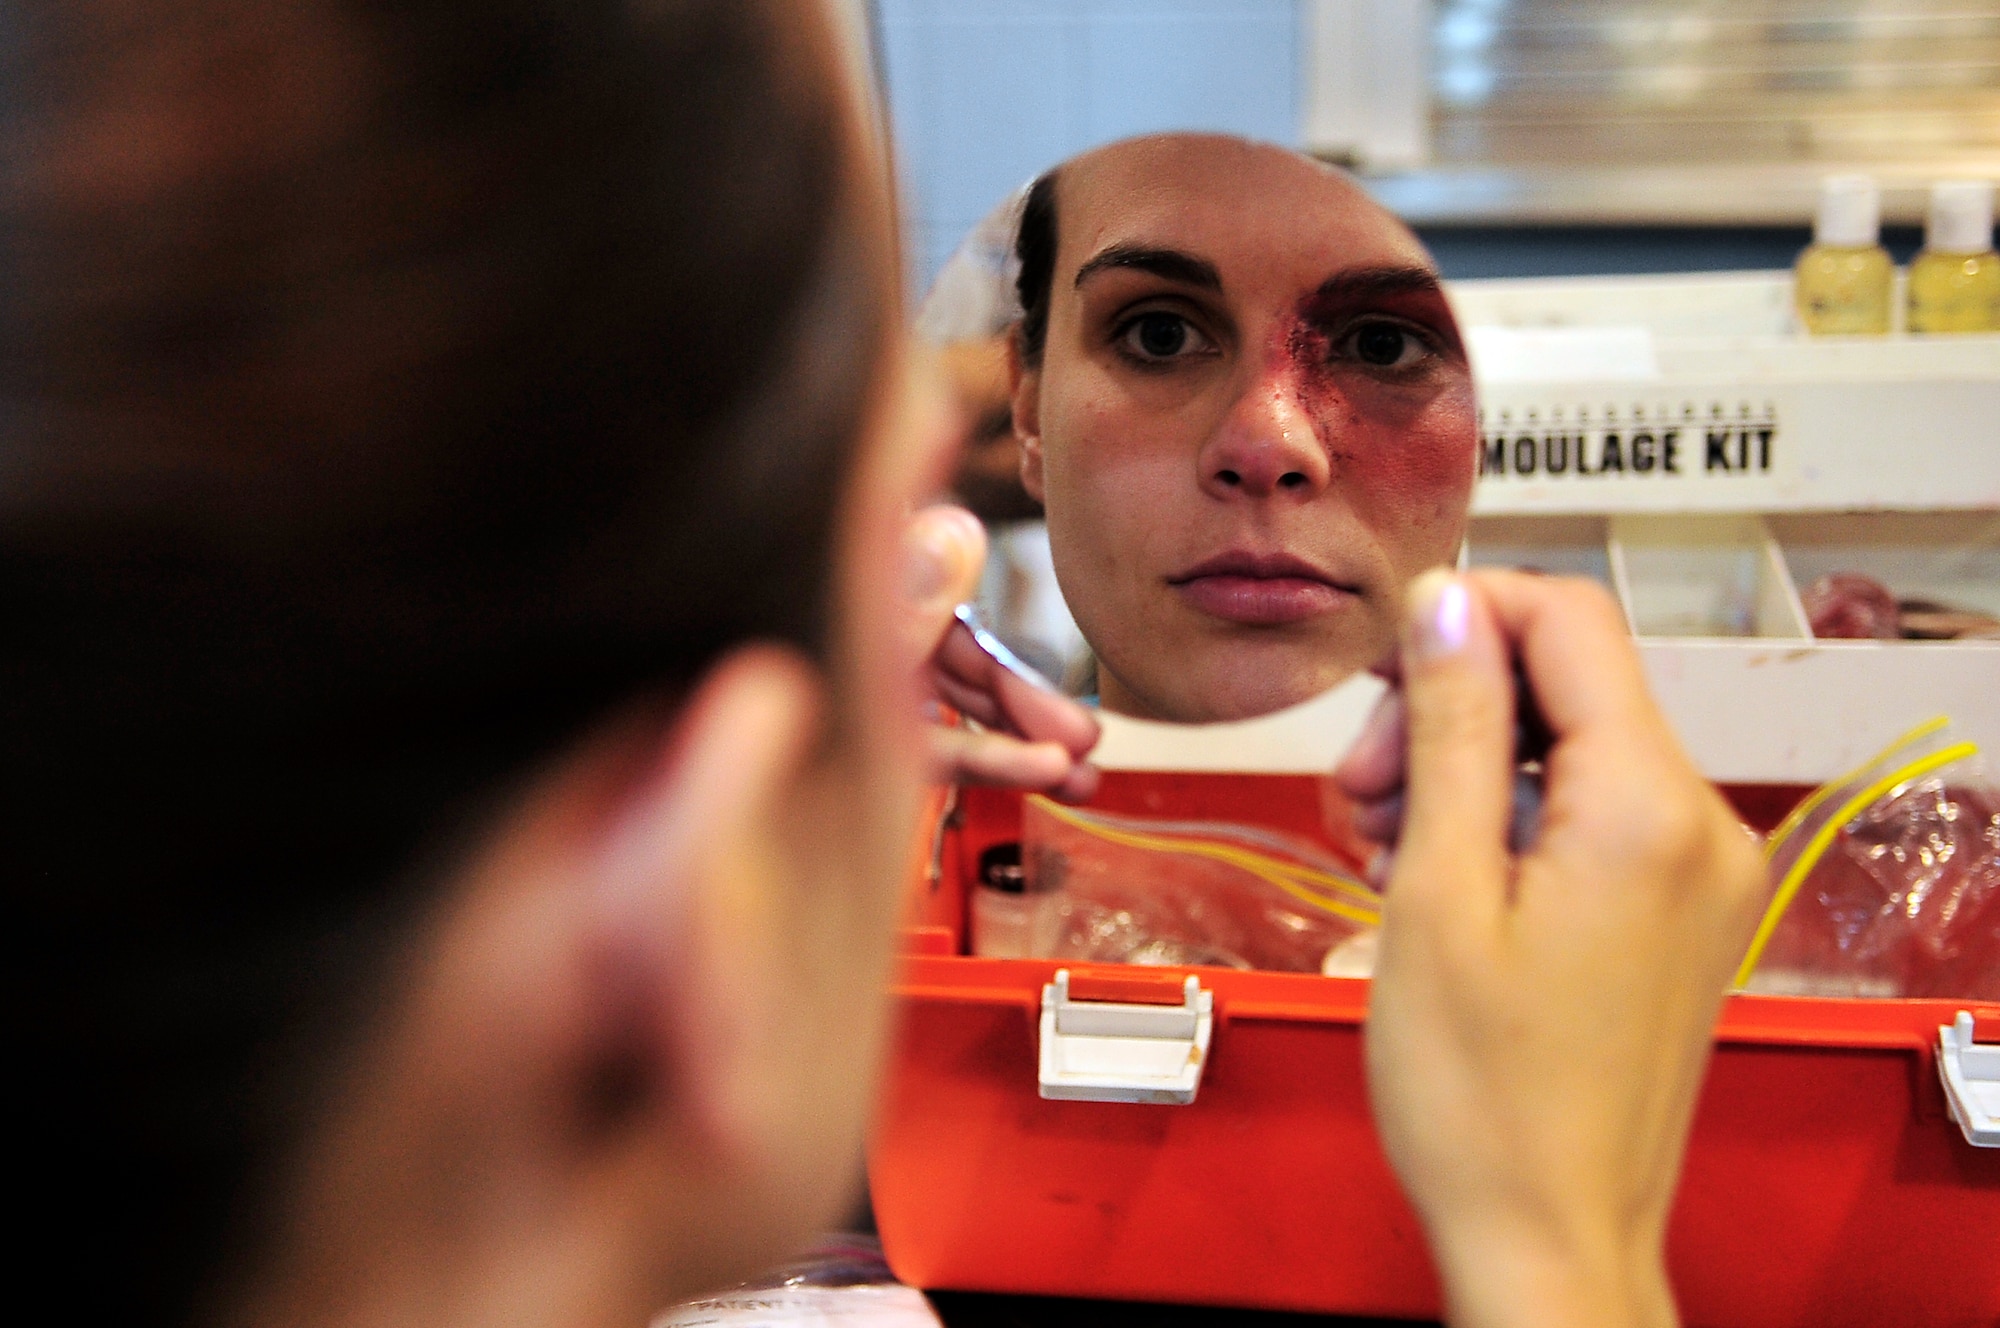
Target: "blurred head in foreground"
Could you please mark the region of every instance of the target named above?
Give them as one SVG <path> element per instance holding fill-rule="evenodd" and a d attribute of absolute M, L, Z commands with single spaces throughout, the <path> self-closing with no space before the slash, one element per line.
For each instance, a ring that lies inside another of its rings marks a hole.
<path fill-rule="evenodd" d="M 1241 719 L 1302 701 L 1383 657 L 1393 643 L 1405 586 L 1419 571 L 1451 560 L 1461 540 L 1477 461 L 1473 392 L 1465 351 L 1430 258 L 1412 234 L 1341 172 L 1284 149 L 1219 135 L 1167 134 L 1116 143 L 1067 162 L 1032 186 L 1017 239 L 1020 304 L 1013 409 L 1026 489 L 1045 504 L 1056 571 L 1073 615 L 1095 654 L 1104 706 L 1149 718 L 1195 721 Z"/>
<path fill-rule="evenodd" d="M 918 786 L 913 669 L 892 625 L 902 511 L 943 479 L 948 438 L 901 356 L 887 187 L 835 34 L 818 8 L 734 0 L 105 3 L 17 11 L 0 88 L 0 568 L 11 897 L 25 982 L 27 1133 L 38 1149 L 29 1286 L 92 1321 L 639 1323 L 671 1297 L 740 1275 L 837 1214 L 855 1174 L 901 855 Z"/>

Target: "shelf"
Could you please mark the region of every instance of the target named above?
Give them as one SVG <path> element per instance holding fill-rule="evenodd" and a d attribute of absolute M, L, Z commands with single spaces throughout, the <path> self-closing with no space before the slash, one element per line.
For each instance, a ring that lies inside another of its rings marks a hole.
<path fill-rule="evenodd" d="M 1474 494 L 1476 514 L 1527 514 L 1976 510 L 2000 508 L 2000 335 L 1810 339 L 1792 332 L 1788 273 L 1735 273 L 1699 277 L 1573 278 L 1454 283 L 1450 291 L 1473 356 L 1481 403 L 1481 480 Z"/>

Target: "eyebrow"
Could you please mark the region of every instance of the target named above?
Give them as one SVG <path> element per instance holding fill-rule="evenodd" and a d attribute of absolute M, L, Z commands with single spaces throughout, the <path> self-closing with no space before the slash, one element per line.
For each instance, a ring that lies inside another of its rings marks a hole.
<path fill-rule="evenodd" d="M 1414 266 L 1386 266 L 1351 270 L 1337 274 L 1320 284 L 1309 301 L 1315 304 L 1359 301 L 1388 295 L 1411 294 L 1442 294 L 1442 284 L 1437 273 L 1426 268 Z"/>
<path fill-rule="evenodd" d="M 1101 251 L 1080 266 L 1073 285 L 1080 288 L 1086 279 L 1102 271 L 1118 269 L 1134 269 L 1194 287 L 1220 292 L 1222 283 L 1218 269 L 1209 261 L 1178 250 L 1130 245 L 1113 245 Z"/>

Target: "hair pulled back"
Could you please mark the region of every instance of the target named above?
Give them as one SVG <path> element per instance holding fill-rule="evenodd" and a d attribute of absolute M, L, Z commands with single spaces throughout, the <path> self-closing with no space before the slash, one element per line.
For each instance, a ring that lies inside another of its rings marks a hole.
<path fill-rule="evenodd" d="M 20 1194 L 40 1242 L 20 1263 L 82 1320 L 144 1324 L 184 1320 L 258 1221 L 258 1204 L 459 843 L 492 801 L 596 718 L 643 695 L 673 695 L 733 644 L 757 637 L 820 648 L 837 508 L 895 300 L 889 261 L 844 159 L 850 118 L 790 7 L 737 0 L 467 0 L 186 6 L 134 1 L 30 8 L 12 22 L 0 111 L 10 165 L 0 176 L 0 465 L 0 714 L 10 771 L 9 889 L 23 961 L 26 1121 L 43 1176 Z M 119 125 L 158 131 L 139 149 L 104 150 Z"/>
<path fill-rule="evenodd" d="M 1015 335 L 1022 363 L 1032 367 L 1039 366 L 1045 349 L 1059 231 L 1056 193 L 1059 168 L 1044 173 L 1033 182 L 1023 203 L 1015 249 L 1018 266 L 1016 289 L 1022 313 Z"/>

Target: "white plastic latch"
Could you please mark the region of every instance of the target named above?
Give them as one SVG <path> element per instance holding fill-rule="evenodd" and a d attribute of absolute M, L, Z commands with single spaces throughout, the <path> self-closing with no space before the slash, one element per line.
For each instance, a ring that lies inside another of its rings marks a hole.
<path fill-rule="evenodd" d="M 1958 1011 L 1954 1024 L 1939 1026 L 1938 1066 L 1950 1113 L 1970 1143 L 1977 1147 L 2000 1148 L 2000 1044 L 1976 1044 L 1973 1039 L 1974 1021 L 1970 1012 Z"/>
<path fill-rule="evenodd" d="M 1208 1054 L 1213 1024 L 1213 993 L 1201 989 L 1193 975 L 1186 977 L 1181 1005 L 1074 1001 L 1069 997 L 1070 971 L 1062 968 L 1043 989 L 1040 1028 L 1039 1096 L 1048 1099 L 1187 1105 L 1194 1101 Z"/>

